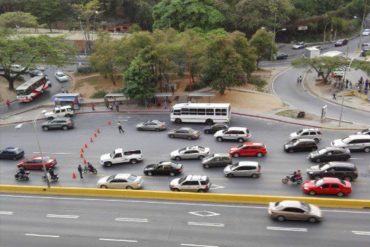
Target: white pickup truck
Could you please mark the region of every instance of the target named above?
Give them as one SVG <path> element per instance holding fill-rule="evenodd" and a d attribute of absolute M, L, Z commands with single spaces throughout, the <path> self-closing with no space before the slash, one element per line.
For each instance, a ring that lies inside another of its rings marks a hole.
<path fill-rule="evenodd" d="M 117 148 L 111 153 L 109 153 L 101 155 L 100 160 L 100 164 L 106 167 L 109 167 L 116 164 L 128 163 L 135 164 L 143 160 L 141 150 L 123 151 L 123 149 L 121 148 Z"/>

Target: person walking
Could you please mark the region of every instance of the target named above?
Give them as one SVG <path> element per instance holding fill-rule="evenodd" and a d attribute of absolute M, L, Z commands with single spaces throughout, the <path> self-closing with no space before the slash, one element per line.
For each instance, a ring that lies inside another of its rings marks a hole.
<path fill-rule="evenodd" d="M 335 99 L 336 101 L 336 93 L 332 93 L 334 94 L 332 96 L 334 97 L 332 97 L 334 101 Z"/>
<path fill-rule="evenodd" d="M 80 178 L 83 179 L 83 169 L 80 163 L 78 166 L 78 171 L 80 175 Z"/>
<path fill-rule="evenodd" d="M 119 112 L 119 103 L 117 101 L 115 104 L 116 111 Z"/>
<path fill-rule="evenodd" d="M 117 124 L 120 135 L 121 134 L 125 133 L 124 132 L 124 131 L 122 127 L 122 124 L 119 120 Z"/>
<path fill-rule="evenodd" d="M 91 107 L 92 111 L 95 111 L 95 104 L 93 103 L 91 103 Z"/>
<path fill-rule="evenodd" d="M 10 108 L 10 104 L 11 104 L 9 99 L 7 99 L 6 102 L 7 107 Z"/>

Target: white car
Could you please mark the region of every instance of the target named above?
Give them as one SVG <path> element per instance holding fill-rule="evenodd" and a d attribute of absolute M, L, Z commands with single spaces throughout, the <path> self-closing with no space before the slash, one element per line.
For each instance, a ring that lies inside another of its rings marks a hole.
<path fill-rule="evenodd" d="M 244 142 L 251 138 L 251 134 L 248 128 L 244 127 L 229 127 L 229 128 L 225 130 L 221 130 L 217 131 L 214 135 L 215 139 L 219 142 L 225 141 L 233 141 Z"/>
<path fill-rule="evenodd" d="M 55 74 L 56 79 L 60 82 L 66 82 L 70 79 L 69 78 L 64 72 L 60 71 L 56 71 Z"/>
<path fill-rule="evenodd" d="M 122 173 L 104 177 L 98 180 L 97 185 L 98 188 L 113 189 L 140 189 L 142 188 L 143 180 L 141 176 L 131 175 L 133 174 Z"/>
<path fill-rule="evenodd" d="M 369 36 L 370 34 L 370 29 L 364 29 L 362 33 L 363 36 Z"/>
<path fill-rule="evenodd" d="M 306 44 L 303 42 L 299 42 L 295 44 L 292 46 L 292 49 L 302 49 L 306 47 Z"/>
<path fill-rule="evenodd" d="M 197 175 L 188 175 L 180 178 L 176 178 L 171 181 L 169 186 L 171 191 L 181 191 L 200 192 L 208 192 L 211 187 L 211 183 L 208 177 L 207 176 Z"/>
<path fill-rule="evenodd" d="M 303 129 L 296 132 L 290 133 L 289 138 L 290 140 L 307 139 L 311 139 L 315 140 L 316 143 L 320 142 L 322 138 L 322 134 L 320 130 L 315 128 L 316 129 L 311 128 L 313 129 L 306 128 L 308 129 Z"/>
<path fill-rule="evenodd" d="M 197 159 L 201 160 L 209 154 L 211 148 L 199 146 L 190 146 L 184 148 L 173 151 L 170 155 L 171 159 L 179 160 L 186 159 Z"/>
<path fill-rule="evenodd" d="M 10 68 L 11 72 L 14 72 L 17 73 L 21 72 L 26 68 L 18 64 L 12 64 Z"/>
<path fill-rule="evenodd" d="M 55 107 L 53 111 L 48 112 L 44 113 L 44 115 L 48 120 L 60 117 L 72 117 L 74 115 L 74 111 L 71 106 L 68 105 L 66 106 Z"/>

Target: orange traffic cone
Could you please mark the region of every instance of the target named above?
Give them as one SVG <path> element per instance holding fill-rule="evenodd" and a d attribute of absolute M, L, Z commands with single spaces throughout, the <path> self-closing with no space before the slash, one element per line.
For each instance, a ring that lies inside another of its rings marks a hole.
<path fill-rule="evenodd" d="M 74 171 L 72 174 L 72 178 L 75 179 L 76 179 L 76 175 Z"/>
<path fill-rule="evenodd" d="M 95 132 L 94 135 L 95 139 L 97 136 L 97 134 Z"/>
<path fill-rule="evenodd" d="M 111 125 L 112 124 L 111 121 L 108 121 L 108 125 Z"/>
<path fill-rule="evenodd" d="M 80 153 L 84 153 L 84 149 L 82 147 L 80 150 Z"/>
<path fill-rule="evenodd" d="M 88 148 L 88 145 L 85 143 L 84 147 L 87 148 Z"/>
<path fill-rule="evenodd" d="M 83 160 L 84 164 L 87 164 L 87 160 L 85 159 Z"/>
<path fill-rule="evenodd" d="M 80 158 L 84 158 L 83 153 L 80 153 Z"/>

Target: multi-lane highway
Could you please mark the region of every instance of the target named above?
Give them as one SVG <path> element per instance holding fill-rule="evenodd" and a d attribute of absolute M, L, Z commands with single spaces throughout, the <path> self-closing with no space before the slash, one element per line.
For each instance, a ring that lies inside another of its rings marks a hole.
<path fill-rule="evenodd" d="M 0 199 L 0 232 L 1 246 L 27 246 L 31 247 L 42 246 L 90 246 L 172 247 L 176 246 L 201 247 L 234 247 L 257 246 L 270 247 L 308 246 L 345 247 L 350 246 L 367 247 L 370 241 L 370 212 L 365 210 L 351 210 L 323 209 L 324 219 L 322 223 L 315 224 L 303 222 L 277 222 L 270 219 L 267 213 L 266 206 L 195 203 L 187 202 L 177 202 L 86 198 L 23 196 L 1 194 Z"/>
<path fill-rule="evenodd" d="M 142 115 L 115 113 L 108 112 L 100 114 L 85 114 L 77 115 L 75 119 L 75 129 L 68 131 L 54 131 L 44 132 L 38 128 L 38 134 L 44 154 L 57 158 L 60 181 L 54 186 L 72 186 L 95 187 L 99 177 L 119 173 L 132 173 L 138 175 L 143 175 L 143 169 L 145 165 L 163 160 L 168 160 L 170 151 L 190 145 L 200 145 L 210 147 L 211 152 L 227 152 L 231 146 L 239 145 L 235 142 L 217 142 L 212 135 L 201 135 L 200 139 L 193 141 L 167 138 L 167 132 L 139 132 L 135 130 L 135 125 L 139 122 L 150 119 L 159 119 L 167 122 L 170 129 L 175 127 L 188 126 L 201 130 L 205 126 L 200 124 L 182 125 L 175 125 L 170 123 L 168 114 Z M 201 174 L 208 175 L 213 185 L 211 192 L 228 193 L 266 194 L 302 196 L 299 186 L 289 185 L 282 185 L 281 179 L 295 170 L 300 169 L 304 172 L 311 165 L 315 165 L 306 159 L 307 153 L 286 154 L 283 150 L 283 145 L 287 140 L 288 134 L 301 128 L 300 126 L 285 124 L 278 122 L 242 117 L 233 115 L 231 126 L 247 126 L 252 134 L 251 141 L 261 142 L 267 145 L 268 155 L 262 158 L 255 157 L 234 159 L 234 161 L 251 160 L 260 162 L 262 169 L 262 175 L 259 179 L 245 178 L 225 178 L 222 168 L 204 169 L 198 160 L 190 161 L 180 161 L 184 166 L 184 174 Z M 32 125 L 25 123 L 22 128 L 16 129 L 12 126 L 1 127 L 0 147 L 17 146 L 24 148 L 27 156 L 36 155 L 38 151 Z M 101 154 L 110 152 L 119 146 L 126 150 L 139 149 L 143 150 L 144 162 L 135 165 L 129 164 L 106 168 L 102 168 L 98 162 Z M 353 192 L 350 198 L 370 198 L 369 187 L 370 182 L 369 169 L 369 154 L 360 152 L 353 154 L 351 161 L 359 168 L 359 178 L 353 184 Z M 98 168 L 98 175 L 88 175 L 82 180 L 72 178 L 72 172 L 77 173 L 76 166 L 81 163 L 80 154 L 80 149 L 85 143 L 89 145 L 85 152 L 85 156 L 92 164 Z M 9 161 L 1 160 L 0 165 L 0 178 L 2 183 L 15 184 L 14 175 L 16 171 L 16 161 Z M 172 177 L 159 177 L 144 177 L 144 190 L 169 190 L 168 186 Z M 334 139 L 347 136 L 352 131 L 333 131 L 323 130 L 323 140 L 319 147 L 325 147 Z M 30 185 L 43 185 L 41 171 L 32 171 Z M 126 133 L 119 135 L 116 122 L 122 120 Z M 98 127 L 102 132 L 90 144 L 90 138 Z M 112 125 L 107 125 L 108 121 L 112 121 Z"/>

